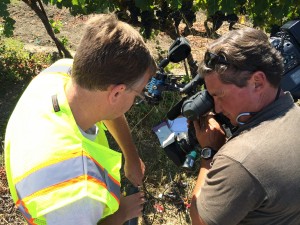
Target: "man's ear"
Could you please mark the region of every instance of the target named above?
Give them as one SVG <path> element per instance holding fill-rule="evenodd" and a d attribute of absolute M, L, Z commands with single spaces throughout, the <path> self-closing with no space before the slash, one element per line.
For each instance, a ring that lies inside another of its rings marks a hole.
<path fill-rule="evenodd" d="M 254 72 L 250 80 L 250 82 L 251 82 L 253 86 L 255 91 L 259 91 L 259 92 L 265 88 L 266 86 L 267 79 L 265 73 L 261 71 L 258 71 Z"/>
<path fill-rule="evenodd" d="M 116 104 L 120 98 L 120 97 L 124 92 L 126 89 L 126 85 L 124 84 L 120 84 L 116 85 L 112 85 L 108 87 L 109 94 L 108 95 L 108 99 L 111 104 Z"/>

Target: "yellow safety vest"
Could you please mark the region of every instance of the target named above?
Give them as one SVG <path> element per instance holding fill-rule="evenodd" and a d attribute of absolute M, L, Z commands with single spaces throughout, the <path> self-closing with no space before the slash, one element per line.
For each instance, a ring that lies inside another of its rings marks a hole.
<path fill-rule="evenodd" d="M 70 78 L 67 72 L 72 67 L 72 60 L 64 59 L 58 61 L 36 77 L 32 81 L 21 97 L 14 110 L 8 123 L 5 139 L 5 164 L 10 191 L 14 201 L 29 224 L 46 224 L 44 215 L 87 196 L 106 205 L 102 218 L 114 213 L 119 208 L 120 190 L 120 182 L 121 154 L 109 148 L 105 132 L 105 126 L 100 122 L 96 124 L 99 130 L 96 140 L 92 141 L 84 137 L 80 131 L 74 119 L 65 95 L 64 89 L 67 82 Z"/>

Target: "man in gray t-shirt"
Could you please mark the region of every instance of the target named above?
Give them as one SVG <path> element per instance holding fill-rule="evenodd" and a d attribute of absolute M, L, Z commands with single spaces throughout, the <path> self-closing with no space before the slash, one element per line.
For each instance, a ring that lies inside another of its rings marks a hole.
<path fill-rule="evenodd" d="M 229 32 L 211 44 L 208 48 L 203 61 L 199 69 L 204 78 L 207 90 L 214 99 L 215 112 L 224 114 L 236 128 L 231 137 L 227 141 L 221 127 L 212 114 L 206 117 L 194 122 L 197 138 L 202 147 L 201 156 L 201 166 L 197 182 L 192 195 L 191 217 L 194 225 L 208 224 L 206 225 L 261 224 L 291 225 L 300 223 L 300 140 L 297 136 L 300 132 L 300 108 L 296 106 L 290 93 L 282 91 L 279 85 L 283 71 L 283 61 L 279 52 L 271 46 L 267 36 L 262 31 L 251 28 L 248 28 Z"/>

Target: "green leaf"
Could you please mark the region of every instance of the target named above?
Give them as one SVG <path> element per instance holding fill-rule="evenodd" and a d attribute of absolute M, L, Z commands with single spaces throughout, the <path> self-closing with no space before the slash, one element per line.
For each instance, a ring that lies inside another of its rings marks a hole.
<path fill-rule="evenodd" d="M 195 8 L 202 9 L 202 10 L 206 10 L 207 8 L 206 0 L 197 0 L 193 2 L 195 3 L 194 4 Z"/>
<path fill-rule="evenodd" d="M 4 18 L 9 16 L 9 13 L 7 9 L 8 4 L 10 4 L 10 1 L 8 0 L 1 0 L 0 3 L 0 17 Z"/>
<path fill-rule="evenodd" d="M 237 2 L 237 4 L 241 5 L 245 5 L 247 2 L 247 0 L 236 0 Z"/>
<path fill-rule="evenodd" d="M 220 3 L 220 7 L 223 12 L 229 14 L 233 13 L 235 8 L 237 7 L 237 5 L 235 1 L 236 0 L 222 0 Z"/>
<path fill-rule="evenodd" d="M 6 37 L 10 37 L 13 36 L 14 25 L 16 21 L 14 20 L 10 17 L 6 17 L 4 23 L 3 31 L 2 32 Z"/>
<path fill-rule="evenodd" d="M 272 16 L 273 17 L 277 19 L 278 19 L 282 18 L 283 14 L 282 10 L 282 6 L 281 6 L 278 4 L 274 4 L 270 6 L 270 12 Z"/>
<path fill-rule="evenodd" d="M 181 8 L 181 4 L 182 5 L 180 0 L 171 0 L 170 3 L 170 8 L 175 11 Z"/>
<path fill-rule="evenodd" d="M 266 24 L 265 21 L 266 23 L 265 19 L 267 19 L 262 15 L 253 14 L 253 22 L 254 26 L 257 26 L 262 27 Z"/>
<path fill-rule="evenodd" d="M 153 1 L 149 0 L 135 0 L 135 5 L 143 11 L 151 10 L 151 6 L 153 9 Z"/>
<path fill-rule="evenodd" d="M 254 10 L 256 14 L 261 14 L 257 17 L 261 18 L 262 16 L 262 14 L 264 14 L 268 11 L 269 7 L 269 3 L 268 0 L 254 0 L 254 9 L 256 10 Z"/>
<path fill-rule="evenodd" d="M 219 0 L 207 0 L 207 11 L 208 15 L 212 15 L 217 11 L 219 10 Z"/>
<path fill-rule="evenodd" d="M 72 4 L 75 5 L 79 5 L 78 0 L 72 0 Z M 60 1 L 62 0 L 57 0 Z"/>
<path fill-rule="evenodd" d="M 0 22 L 2 17 L 3 21 L 1 27 L 1 32 L 0 36 L 3 35 L 7 37 L 12 37 L 14 28 L 15 20 L 11 18 L 7 7 L 9 3 L 10 5 L 10 0 L 1 0 L 0 3 Z"/>

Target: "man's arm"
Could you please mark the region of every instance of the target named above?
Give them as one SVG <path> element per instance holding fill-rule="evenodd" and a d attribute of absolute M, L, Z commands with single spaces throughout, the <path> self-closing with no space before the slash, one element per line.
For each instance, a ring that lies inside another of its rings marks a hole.
<path fill-rule="evenodd" d="M 133 142 L 130 130 L 125 115 L 117 118 L 113 120 L 107 120 L 103 121 L 106 126 L 118 144 L 122 151 L 124 155 L 125 160 L 125 164 L 124 168 L 125 176 L 130 180 L 132 184 L 136 186 L 138 185 L 142 185 L 143 175 L 144 177 L 145 166 L 143 162 L 140 158 L 138 154 L 137 148 Z"/>
<path fill-rule="evenodd" d="M 196 186 L 193 192 L 193 196 L 191 210 L 192 225 L 215 224 L 220 224 L 224 225 L 237 224 L 247 216 L 249 212 L 258 208 L 266 199 L 266 193 L 264 189 L 257 179 L 240 163 L 222 154 L 216 155 L 213 161 L 213 166 L 210 168 L 209 161 L 201 161 L 202 164 Z M 209 169 L 203 169 L 207 166 Z"/>
<path fill-rule="evenodd" d="M 216 120 L 211 116 L 206 117 L 201 119 L 203 121 L 194 121 L 194 125 L 198 141 L 202 147 L 211 147 L 217 152 L 221 146 L 225 143 L 225 134 Z M 211 166 L 212 159 L 201 159 L 201 165 L 199 173 L 196 184 L 193 191 L 191 204 L 190 213 L 193 225 L 206 225 L 206 224 L 199 215 L 197 207 L 197 200 L 199 197 L 201 192 L 201 188 L 203 185 L 208 172 Z"/>
<path fill-rule="evenodd" d="M 192 221 L 192 225 L 206 225 L 206 224 L 201 218 L 198 212 L 197 205 L 197 198 L 199 198 L 201 190 L 202 185 L 203 186 L 205 179 L 206 176 L 210 168 L 210 164 L 212 160 L 201 160 L 201 166 L 200 171 L 198 176 L 197 181 L 192 194 L 192 199 L 191 203 L 190 214 Z"/>

